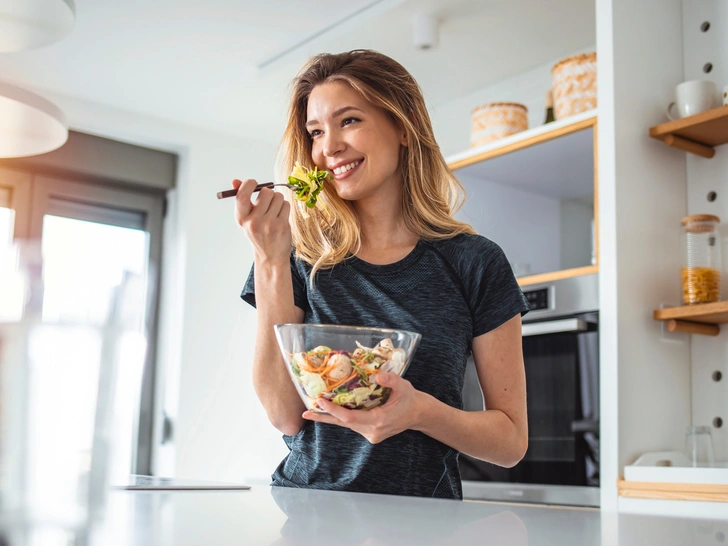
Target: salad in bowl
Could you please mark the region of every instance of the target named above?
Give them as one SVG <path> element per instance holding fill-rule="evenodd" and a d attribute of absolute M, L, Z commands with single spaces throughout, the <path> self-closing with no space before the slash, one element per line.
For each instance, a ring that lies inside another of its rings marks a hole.
<path fill-rule="evenodd" d="M 389 372 L 402 376 L 409 365 L 421 338 L 420 334 L 401 330 L 333 325 L 291 324 L 283 324 L 274 326 L 279 345 L 291 378 L 306 407 L 310 410 L 322 412 L 317 401 L 323 398 L 348 409 L 367 410 L 384 404 L 391 393 L 391 389 L 378 384 L 376 378 L 377 372 Z"/>

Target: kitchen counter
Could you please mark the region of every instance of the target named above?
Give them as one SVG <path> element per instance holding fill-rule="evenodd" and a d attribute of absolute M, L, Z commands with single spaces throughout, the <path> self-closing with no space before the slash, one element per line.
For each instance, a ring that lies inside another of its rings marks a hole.
<path fill-rule="evenodd" d="M 675 546 L 723 544 L 728 536 L 728 521 L 668 518 L 601 512 L 595 509 L 563 508 L 447 500 L 254 486 L 251 491 L 111 491 L 107 502 L 106 521 L 91 533 L 89 545 L 222 546 L 231 545 L 292 546 L 340 544 L 347 546 L 402 546 L 490 544 L 502 546 L 629 545 L 641 546 L 648 545 Z M 56 544 L 70 544 L 67 539 Z M 55 544 L 46 540 L 43 544 Z"/>

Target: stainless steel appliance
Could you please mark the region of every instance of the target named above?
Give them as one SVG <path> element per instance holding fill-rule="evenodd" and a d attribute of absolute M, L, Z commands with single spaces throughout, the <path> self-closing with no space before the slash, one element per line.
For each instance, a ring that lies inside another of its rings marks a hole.
<path fill-rule="evenodd" d="M 513 468 L 504 468 L 461 454 L 459 460 L 465 498 L 585 506 L 599 506 L 599 391 L 598 334 L 598 275 L 594 274 L 523 287 L 532 309 L 523 319 L 523 347 L 527 386 L 527 399 L 529 434 L 529 448 L 523 460 Z M 484 403 L 474 364 L 471 357 L 466 373 L 464 388 L 464 409 L 468 411 L 482 411 Z"/>

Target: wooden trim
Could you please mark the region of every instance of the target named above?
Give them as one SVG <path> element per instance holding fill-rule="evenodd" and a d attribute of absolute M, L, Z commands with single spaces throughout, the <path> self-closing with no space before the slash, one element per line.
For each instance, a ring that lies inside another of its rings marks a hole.
<path fill-rule="evenodd" d="M 517 278 L 518 284 L 521 286 L 536 284 L 580 276 L 596 273 L 598 273 L 599 268 L 595 265 L 581 267 L 540 274 L 525 276 Z"/>
<path fill-rule="evenodd" d="M 728 485 L 720 484 L 694 484 L 626 481 L 620 478 L 617 483 L 619 496 L 633 498 L 676 500 L 687 500 L 717 502 L 728 502 Z"/>
<path fill-rule="evenodd" d="M 453 162 L 448 165 L 451 170 L 455 170 L 461 168 L 506 154 L 569 134 L 592 127 L 596 126 L 597 120 L 596 116 L 576 122 L 572 124 L 559 127 L 553 130 L 532 136 L 503 146 L 498 148 L 488 150 L 482 153 Z"/>

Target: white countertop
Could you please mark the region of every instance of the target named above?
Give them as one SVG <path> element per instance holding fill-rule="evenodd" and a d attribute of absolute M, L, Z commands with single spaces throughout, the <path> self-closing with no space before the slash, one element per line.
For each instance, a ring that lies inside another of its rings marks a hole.
<path fill-rule="evenodd" d="M 106 510 L 107 521 L 92 533 L 89 545 L 220 546 L 234 545 L 287 546 L 321 546 L 332 544 L 344 546 L 433 545 L 564 546 L 568 545 L 675 546 L 721 544 L 728 541 L 728 521 L 698 520 L 609 513 L 593 509 L 578 509 L 445 500 L 408 497 L 254 486 L 251 491 L 111 491 Z M 44 541 L 43 544 L 69 544 L 68 541 Z"/>

